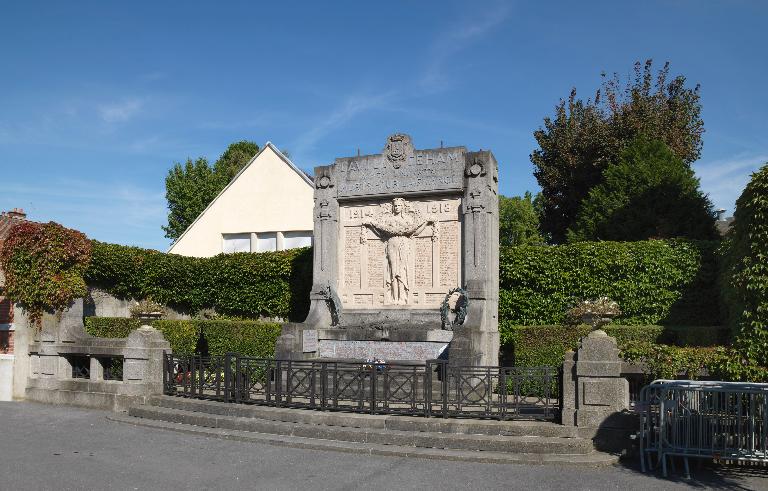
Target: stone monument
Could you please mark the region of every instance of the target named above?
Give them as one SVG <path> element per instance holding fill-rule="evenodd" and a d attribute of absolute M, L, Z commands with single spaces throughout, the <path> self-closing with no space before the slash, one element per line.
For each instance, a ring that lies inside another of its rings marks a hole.
<path fill-rule="evenodd" d="M 383 154 L 338 158 L 332 165 L 315 167 L 314 247 L 313 280 L 310 311 L 305 322 L 285 324 L 276 348 L 279 359 L 373 359 L 420 362 L 441 357 L 456 365 L 496 365 L 498 361 L 498 173 L 496 160 L 490 151 L 468 152 L 464 146 L 415 151 L 410 136 L 396 133 L 388 138 Z"/>

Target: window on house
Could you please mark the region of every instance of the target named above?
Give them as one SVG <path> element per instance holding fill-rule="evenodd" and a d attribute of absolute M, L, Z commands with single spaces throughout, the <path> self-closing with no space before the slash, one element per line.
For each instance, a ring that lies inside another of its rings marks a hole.
<path fill-rule="evenodd" d="M 239 233 L 237 234 L 222 234 L 223 241 L 222 250 L 224 253 L 247 252 L 251 252 L 251 240 L 250 233 Z"/>
<path fill-rule="evenodd" d="M 304 247 L 310 247 L 312 244 L 312 231 L 294 231 L 292 232 L 284 232 L 284 236 L 283 245 L 284 249 L 288 249 Z"/>
<path fill-rule="evenodd" d="M 256 252 L 260 252 L 277 251 L 277 234 L 274 232 L 261 232 L 257 234 L 257 243 Z"/>

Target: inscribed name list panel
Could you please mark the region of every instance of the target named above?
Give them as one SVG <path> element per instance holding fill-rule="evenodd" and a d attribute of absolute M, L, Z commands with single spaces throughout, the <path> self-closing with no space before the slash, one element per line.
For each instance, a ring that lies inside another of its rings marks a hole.
<path fill-rule="evenodd" d="M 340 206 L 340 231 L 339 264 L 341 268 L 338 289 L 344 308 L 433 308 L 439 306 L 448 290 L 461 284 L 461 198 L 419 198 L 409 199 L 379 200 Z"/>

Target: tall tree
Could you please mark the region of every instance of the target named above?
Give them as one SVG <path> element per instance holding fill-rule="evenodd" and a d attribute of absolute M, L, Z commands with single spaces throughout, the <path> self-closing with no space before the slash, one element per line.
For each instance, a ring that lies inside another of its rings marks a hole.
<path fill-rule="evenodd" d="M 162 227 L 166 237 L 174 240 L 178 239 L 181 235 L 198 216 L 252 158 L 259 150 L 258 144 L 248 141 L 240 141 L 231 144 L 211 167 L 206 159 L 201 157 L 194 161 L 189 158 L 185 164 L 175 163 L 166 178 L 166 198 L 168 205 L 168 224 Z"/>
<path fill-rule="evenodd" d="M 715 214 L 711 201 L 699 190 L 699 182 L 692 169 L 673 153 L 665 143 L 638 135 L 622 153 L 618 163 L 605 169 L 602 182 L 591 189 L 582 203 L 576 220 L 567 233 L 568 241 L 601 240 L 628 241 L 662 238 L 684 237 L 695 239 L 713 239 L 717 237 L 715 226 Z"/>
<path fill-rule="evenodd" d="M 526 245 L 536 245 L 543 244 L 544 240 L 539 231 L 539 216 L 534 207 L 534 200 L 530 192 L 526 192 L 523 197 L 506 197 L 499 194 L 499 240 L 501 246 Z"/>
<path fill-rule="evenodd" d="M 603 74 L 602 86 L 593 99 L 582 100 L 577 98 L 575 88 L 567 100 L 562 100 L 555 108 L 555 117 L 545 117 L 544 126 L 533 132 L 539 146 L 530 156 L 535 168 L 534 174 L 542 190 L 543 212 L 541 227 L 556 242 L 564 242 L 568 228 L 572 227 L 582 202 L 592 188 L 602 182 L 605 169 L 617 162 L 621 153 L 637 135 L 642 134 L 665 143 L 676 157 L 680 158 L 688 166 L 701 155 L 703 125 L 698 85 L 693 88 L 686 87 L 686 78 L 681 75 L 670 79 L 668 63 L 653 76 L 652 61 L 648 60 L 643 66 L 640 62 L 635 63 L 634 77 L 624 85 L 616 74 L 610 79 Z"/>
<path fill-rule="evenodd" d="M 206 159 L 201 157 L 194 161 L 188 159 L 185 164 L 175 163 L 165 180 L 166 190 L 166 198 L 168 205 L 168 224 L 162 227 L 166 237 L 174 240 L 178 238 L 217 195 L 221 189 L 220 183 L 214 174 Z"/>
<path fill-rule="evenodd" d="M 253 142 L 244 140 L 230 144 L 226 150 L 213 165 L 214 174 L 225 184 L 222 188 L 232 180 L 237 174 L 259 151 L 259 146 Z"/>
<path fill-rule="evenodd" d="M 736 202 L 736 206 L 733 223 L 726 237 L 725 246 L 725 262 L 723 284 L 723 293 L 729 313 L 729 324 L 735 336 L 735 344 L 747 358 L 763 366 L 768 367 L 768 259 L 768 188 L 768 161 L 759 170 L 752 174 L 750 181 Z"/>

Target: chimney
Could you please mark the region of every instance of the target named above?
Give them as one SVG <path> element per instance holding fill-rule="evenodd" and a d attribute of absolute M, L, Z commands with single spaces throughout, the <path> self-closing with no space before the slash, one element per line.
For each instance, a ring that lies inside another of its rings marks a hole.
<path fill-rule="evenodd" d="M 8 216 L 14 218 L 21 220 L 25 220 L 27 215 L 22 208 L 14 208 L 14 209 L 8 212 L 7 213 Z"/>

